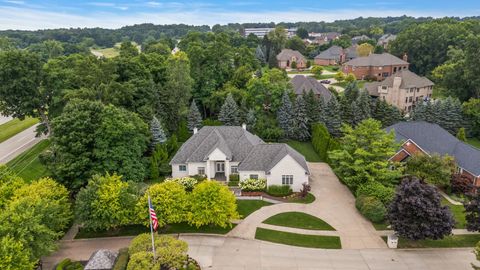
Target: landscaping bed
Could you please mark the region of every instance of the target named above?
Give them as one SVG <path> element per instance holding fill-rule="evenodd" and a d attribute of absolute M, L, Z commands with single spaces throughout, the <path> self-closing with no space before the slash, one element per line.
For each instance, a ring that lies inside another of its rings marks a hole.
<path fill-rule="evenodd" d="M 315 201 L 315 197 L 313 194 L 309 193 L 308 192 L 307 196 L 304 198 L 297 197 L 299 193 L 294 193 L 291 195 L 284 197 L 278 197 L 272 196 L 262 191 L 242 191 L 241 196 L 252 197 L 261 197 L 270 199 L 286 203 L 303 203 L 307 204 L 311 203 Z"/>
<path fill-rule="evenodd" d="M 334 231 L 335 229 L 323 220 L 311 215 L 305 213 L 297 212 L 284 212 L 286 213 L 281 213 L 273 216 L 263 221 L 263 223 L 272 225 L 303 229 L 316 230 L 323 230 Z"/>
<path fill-rule="evenodd" d="M 480 234 L 471 234 L 469 235 L 457 235 L 447 236 L 443 239 L 437 240 L 430 240 L 432 239 L 424 240 L 417 240 L 419 241 L 408 240 L 403 238 L 399 238 L 398 248 L 451 248 L 470 247 L 474 247 L 480 240 Z M 382 239 L 387 243 L 387 237 L 383 235 Z"/>
<path fill-rule="evenodd" d="M 261 228 L 256 229 L 255 239 L 271 242 L 289 245 L 303 247 L 315 248 L 332 249 L 341 249 L 341 245 L 340 238 L 336 236 L 328 236 L 308 235 L 277 231 Z"/>

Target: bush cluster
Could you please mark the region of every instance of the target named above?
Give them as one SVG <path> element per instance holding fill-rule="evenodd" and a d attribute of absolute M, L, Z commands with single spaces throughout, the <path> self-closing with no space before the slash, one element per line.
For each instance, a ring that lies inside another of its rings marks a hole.
<path fill-rule="evenodd" d="M 332 138 L 324 124 L 319 123 L 312 125 L 312 134 L 311 141 L 314 149 L 320 157 L 321 161 L 328 162 L 328 151 L 334 150 L 336 146 L 336 141 Z"/>
<path fill-rule="evenodd" d="M 244 191 L 264 191 L 266 188 L 266 183 L 267 183 L 266 179 L 247 179 L 239 182 L 239 185 L 243 192 Z"/>
<path fill-rule="evenodd" d="M 185 190 L 189 191 L 193 190 L 194 186 L 198 183 L 198 180 L 194 178 L 190 177 L 183 177 L 179 178 L 169 178 L 165 179 L 165 182 L 174 182 L 178 183 L 184 187 L 185 189 Z"/>
<path fill-rule="evenodd" d="M 112 270 L 126 270 L 129 258 L 128 248 L 123 248 L 119 250 L 119 253 Z"/>
<path fill-rule="evenodd" d="M 289 195 L 293 193 L 293 192 L 290 186 L 286 185 L 269 185 L 267 189 L 267 194 L 277 197 L 284 197 Z"/>
<path fill-rule="evenodd" d="M 385 218 L 386 212 L 387 212 L 386 208 L 382 202 L 378 199 L 374 197 L 370 197 L 360 196 L 356 199 L 355 205 L 356 207 L 366 218 L 375 223 L 379 223 L 383 221 Z"/>
<path fill-rule="evenodd" d="M 230 174 L 229 177 L 229 181 L 234 182 L 238 182 L 240 178 L 239 179 L 239 174 Z"/>
<path fill-rule="evenodd" d="M 394 188 L 390 187 L 387 187 L 380 183 L 375 181 L 370 181 L 360 185 L 357 189 L 356 194 L 357 197 L 372 197 L 376 198 L 382 202 L 385 206 L 388 206 L 393 199 L 395 192 Z"/>
<path fill-rule="evenodd" d="M 70 260 L 70 259 L 67 258 L 63 260 L 56 266 L 55 270 L 82 270 L 84 269 L 83 265 L 79 262 Z"/>

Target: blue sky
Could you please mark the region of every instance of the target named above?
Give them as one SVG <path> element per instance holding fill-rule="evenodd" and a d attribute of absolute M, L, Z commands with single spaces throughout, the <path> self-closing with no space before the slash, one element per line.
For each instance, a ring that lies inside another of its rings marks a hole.
<path fill-rule="evenodd" d="M 297 0 L 292 1 L 280 0 L 259 1 L 249 0 L 228 1 L 214 0 L 190 1 L 174 0 L 168 1 L 154 0 L 106 1 L 108 0 L 74 1 L 0 0 L 0 29 L 38 29 L 68 27 L 95 27 L 116 28 L 137 23 L 147 23 L 163 24 L 182 23 L 200 25 L 204 24 L 213 25 L 217 23 L 223 24 L 231 22 L 259 22 L 331 21 L 339 19 L 374 16 L 378 17 L 408 15 L 417 17 L 422 16 L 442 17 L 447 16 L 471 16 L 480 15 L 480 0 L 459 0 L 455 1 L 437 0 L 320 0 L 313 1 Z"/>

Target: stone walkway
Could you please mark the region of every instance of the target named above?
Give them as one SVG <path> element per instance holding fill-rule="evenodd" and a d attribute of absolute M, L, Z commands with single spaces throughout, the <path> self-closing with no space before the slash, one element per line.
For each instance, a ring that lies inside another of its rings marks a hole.
<path fill-rule="evenodd" d="M 308 163 L 311 174 L 311 179 L 310 183 L 312 188 L 311 192 L 315 195 L 316 199 L 313 203 L 309 204 L 283 203 L 264 207 L 248 216 L 227 235 L 233 237 L 247 239 L 254 239 L 256 228 L 262 226 L 262 222 L 268 218 L 279 213 L 288 212 L 303 212 L 317 217 L 325 221 L 335 228 L 341 239 L 342 248 L 347 249 L 386 248 L 386 244 L 380 237 L 370 222 L 360 215 L 354 206 L 355 200 L 347 187 L 340 183 L 338 179 L 328 165 L 324 163 Z"/>

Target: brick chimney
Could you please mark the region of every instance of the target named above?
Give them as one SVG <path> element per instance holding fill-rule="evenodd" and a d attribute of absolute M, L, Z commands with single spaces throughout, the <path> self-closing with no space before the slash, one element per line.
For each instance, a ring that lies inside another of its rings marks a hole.
<path fill-rule="evenodd" d="M 404 53 L 403 57 L 401 58 L 406 62 L 408 62 L 408 57 L 407 53 Z"/>

